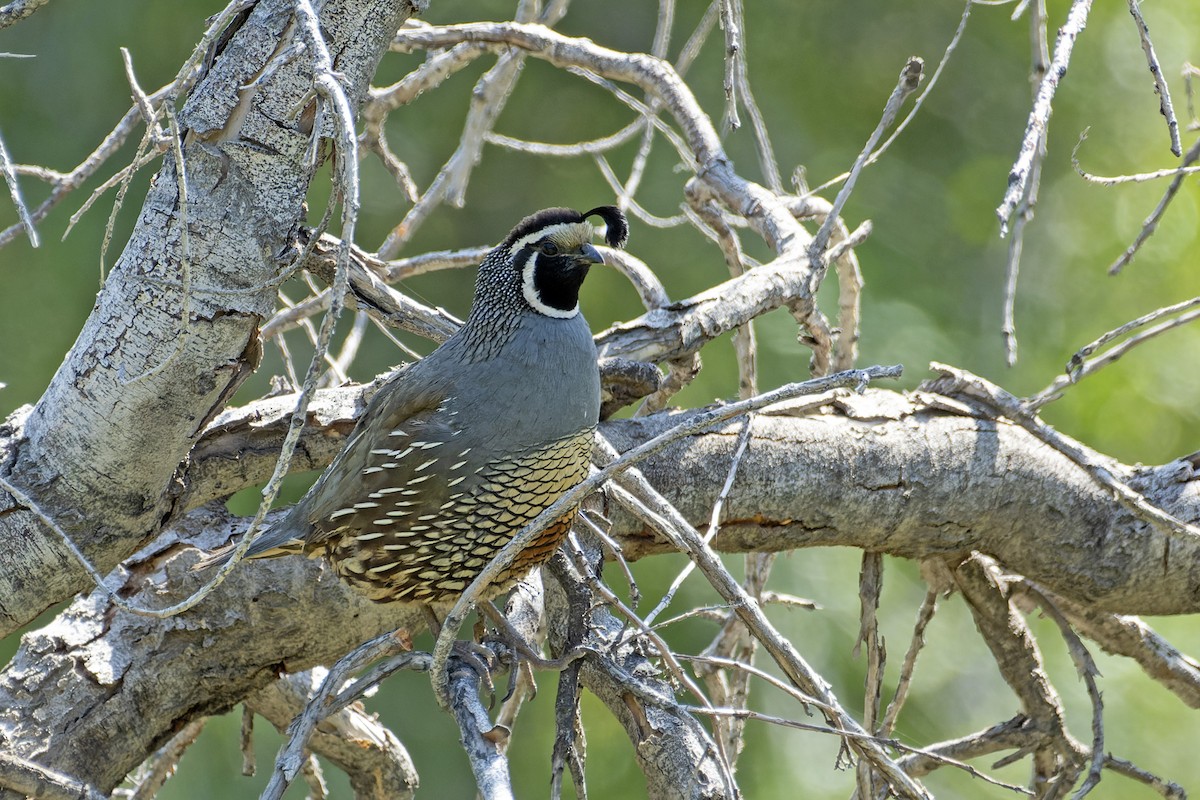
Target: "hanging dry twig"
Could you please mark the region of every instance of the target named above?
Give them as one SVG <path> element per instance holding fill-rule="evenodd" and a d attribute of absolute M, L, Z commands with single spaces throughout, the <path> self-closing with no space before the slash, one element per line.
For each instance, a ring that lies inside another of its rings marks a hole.
<path fill-rule="evenodd" d="M 1083 31 L 1086 25 L 1091 6 L 1091 0 L 1073 0 L 1067 19 L 1059 29 L 1050 65 L 1037 91 L 1018 156 L 1009 174 L 1009 183 L 1002 202 L 995 212 L 1001 223 L 1001 235 L 1007 235 L 1010 220 L 1022 197 L 1026 195 L 1039 145 L 1047 135 L 1053 98 L 1059 83 L 1066 73 L 1076 39 Z"/>
<path fill-rule="evenodd" d="M 925 631 L 936 612 L 938 591 L 931 587 L 927 592 L 918 612 L 911 639 L 902 664 L 894 695 L 885 712 L 879 727 L 879 734 L 885 738 L 891 736 L 895 728 L 897 720 L 907 698 L 915 672 L 916 661 L 921 650 L 925 645 Z"/>
<path fill-rule="evenodd" d="M 1035 585 L 1030 582 L 1025 582 L 1022 589 L 1032 596 L 1059 628 L 1080 678 L 1084 681 L 1093 710 L 1092 730 L 1093 734 L 1090 763 L 1087 777 L 1074 796 L 1075 800 L 1079 800 L 1100 782 L 1105 759 L 1103 704 L 1096 682 L 1099 671 L 1090 654 L 1057 606 Z"/>
<path fill-rule="evenodd" d="M 1155 91 L 1160 97 L 1160 112 L 1165 119 L 1167 125 L 1171 152 L 1178 158 L 1182 153 L 1178 123 L 1173 106 L 1169 89 L 1149 35 L 1149 28 L 1142 15 L 1139 0 L 1129 0 L 1129 10 L 1137 26 L 1139 37 L 1149 68 L 1154 80 Z"/>
<path fill-rule="evenodd" d="M 1017 361 L 1018 343 L 1016 333 L 1015 310 L 1016 294 L 1024 243 L 1025 228 L 1033 219 L 1041 183 L 1042 168 L 1047 150 L 1044 130 L 1037 142 L 1030 168 L 1030 176 L 1014 214 L 1015 218 L 1007 250 L 1002 329 L 1006 361 L 1011 368 Z M 1047 41 L 1047 19 L 1044 0 L 1032 0 L 1030 14 L 1030 37 L 1032 45 L 1032 61 L 1030 75 L 1035 96 L 1045 78 L 1050 62 Z"/>
<path fill-rule="evenodd" d="M 1179 192 L 1190 166 L 1200 160 L 1200 138 L 1188 150 L 1163 196 L 1155 208 L 1144 222 L 1138 234 L 1128 248 L 1108 269 L 1109 275 L 1116 275 L 1130 263 L 1142 246 L 1154 233 L 1167 208 Z"/>
<path fill-rule="evenodd" d="M 882 554 L 865 552 L 863 556 L 859 582 L 860 620 L 859 632 L 852 653 L 857 657 L 861 648 L 865 644 L 867 666 L 864 682 L 864 710 L 862 723 L 865 730 L 874 733 L 879 731 L 879 717 L 886 660 L 884 642 L 879 632 L 878 611 L 882 590 L 883 568 Z M 874 771 L 869 762 L 863 760 L 858 763 L 857 776 L 859 797 L 876 797 L 878 791 Z"/>

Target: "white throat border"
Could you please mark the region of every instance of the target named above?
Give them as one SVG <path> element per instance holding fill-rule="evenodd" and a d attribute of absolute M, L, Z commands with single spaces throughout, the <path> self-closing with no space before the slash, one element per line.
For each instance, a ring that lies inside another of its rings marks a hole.
<path fill-rule="evenodd" d="M 522 269 L 522 290 L 524 298 L 533 309 L 538 313 L 548 317 L 560 319 L 569 319 L 578 315 L 580 311 L 578 303 L 570 310 L 563 310 L 551 307 L 542 301 L 539 296 L 534 281 L 534 274 L 536 269 L 538 252 L 534 251 L 527 259 Z M 539 240 L 545 236 L 545 229 L 537 234 L 535 238 Z M 525 236 L 518 244 L 530 238 Z"/>

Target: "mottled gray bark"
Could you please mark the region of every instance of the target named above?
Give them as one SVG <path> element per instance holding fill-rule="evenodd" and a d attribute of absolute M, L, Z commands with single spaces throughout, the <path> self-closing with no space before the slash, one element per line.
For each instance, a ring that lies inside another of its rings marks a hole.
<path fill-rule="evenodd" d="M 0 678 L 0 741 L 5 752 L 45 765 L 107 793 L 183 724 L 199 716 L 220 713 L 275 680 L 279 674 L 331 662 L 367 638 L 399 627 L 423 625 L 419 612 L 372 604 L 348 592 L 336 577 L 299 558 L 254 563 L 240 569 L 198 608 L 162 622 L 117 611 L 99 591 L 75 601 L 54 623 L 25 637 L 21 649 Z M 229 534 L 233 521 L 222 508 L 205 508 L 189 514 L 186 524 L 129 561 L 113 584 L 131 589 L 140 604 L 156 605 L 196 589 L 204 576 L 188 571 L 196 551 L 181 540 L 212 546 Z"/>

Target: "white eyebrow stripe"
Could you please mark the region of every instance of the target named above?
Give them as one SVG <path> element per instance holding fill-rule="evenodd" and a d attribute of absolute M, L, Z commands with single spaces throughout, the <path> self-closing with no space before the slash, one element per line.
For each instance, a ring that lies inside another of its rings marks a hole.
<path fill-rule="evenodd" d="M 586 222 L 559 223 L 539 229 L 522 237 L 512 244 L 509 249 L 510 257 L 514 256 L 522 249 L 532 243 L 548 237 L 552 237 L 562 234 L 567 234 L 575 230 L 581 233 L 586 233 L 586 239 L 590 240 L 593 230 L 591 224 Z"/>

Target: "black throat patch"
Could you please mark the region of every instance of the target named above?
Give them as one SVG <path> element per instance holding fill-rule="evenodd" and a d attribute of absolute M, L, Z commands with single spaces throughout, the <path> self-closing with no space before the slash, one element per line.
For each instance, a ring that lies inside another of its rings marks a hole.
<path fill-rule="evenodd" d="M 548 307 L 560 312 L 570 312 L 577 308 L 580 289 L 589 271 L 590 263 L 568 256 L 549 256 L 543 253 L 537 253 L 532 266 L 533 274 L 533 287 L 538 299 Z"/>

